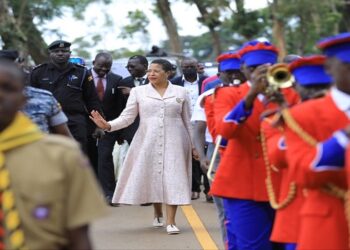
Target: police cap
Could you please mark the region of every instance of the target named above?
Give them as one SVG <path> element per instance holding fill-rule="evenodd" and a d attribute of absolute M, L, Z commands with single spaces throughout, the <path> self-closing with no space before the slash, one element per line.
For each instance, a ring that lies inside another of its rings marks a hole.
<path fill-rule="evenodd" d="M 0 59 L 5 59 L 9 60 L 14 61 L 19 57 L 19 54 L 17 50 L 0 50 Z"/>
<path fill-rule="evenodd" d="M 57 40 L 53 42 L 48 46 L 48 50 L 52 50 L 58 48 L 70 48 L 71 44 L 71 43 L 68 42 L 63 40 Z"/>

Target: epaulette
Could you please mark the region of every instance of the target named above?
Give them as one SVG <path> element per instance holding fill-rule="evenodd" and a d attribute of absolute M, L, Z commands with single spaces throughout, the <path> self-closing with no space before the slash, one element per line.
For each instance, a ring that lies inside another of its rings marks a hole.
<path fill-rule="evenodd" d="M 47 65 L 49 63 L 41 63 L 43 64 L 39 64 L 35 66 L 34 66 L 32 70 L 35 70 L 39 68 Z"/>
<path fill-rule="evenodd" d="M 210 89 L 202 93 L 198 98 L 199 105 L 203 108 L 204 104 L 205 97 L 212 95 L 214 92 L 214 88 L 213 88 L 211 89 Z"/>
<path fill-rule="evenodd" d="M 83 65 L 79 64 L 73 63 L 73 65 L 79 68 L 87 69 L 87 67 Z"/>

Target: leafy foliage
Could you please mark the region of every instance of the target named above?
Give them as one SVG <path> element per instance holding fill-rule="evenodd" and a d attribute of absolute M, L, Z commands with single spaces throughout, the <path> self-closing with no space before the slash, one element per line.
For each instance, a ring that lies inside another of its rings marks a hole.
<path fill-rule="evenodd" d="M 138 10 L 133 11 L 129 11 L 128 14 L 127 18 L 129 19 L 129 24 L 124 26 L 121 33 L 120 37 L 125 39 L 126 38 L 133 38 L 133 37 L 136 33 L 140 33 L 144 35 L 148 35 L 148 30 L 149 20 L 145 14 L 140 10 L 136 9 Z"/>
<path fill-rule="evenodd" d="M 220 47 L 223 51 L 237 48 L 245 41 L 259 37 L 265 37 L 271 41 L 273 36 L 276 40 L 285 41 L 285 47 L 288 53 L 305 54 L 318 53 L 314 45 L 320 38 L 340 32 L 350 31 L 350 1 L 346 0 L 268 0 L 269 5 L 265 8 L 254 10 L 246 10 L 245 5 L 246 0 L 183 0 L 182 2 L 196 6 L 200 14 L 198 21 L 210 31 L 199 36 L 190 36 L 182 37 L 181 41 L 184 53 L 197 57 L 201 60 L 214 60 Z M 0 26 L 0 37 L 5 47 L 15 47 L 20 48 L 31 55 L 37 63 L 46 57 L 46 44 L 42 38 L 43 24 L 57 17 L 63 17 L 66 12 L 72 13 L 75 18 L 80 19 L 84 18 L 83 14 L 87 6 L 92 3 L 102 3 L 107 4 L 117 0 L 53 0 L 49 1 L 41 0 L 1 0 L 8 3 L 8 11 L 4 13 L 9 15 L 9 21 L 12 17 L 15 22 Z M 128 24 L 123 28 L 119 37 L 126 39 L 131 39 L 143 45 L 147 44 L 150 34 L 148 28 L 150 23 L 149 19 L 141 9 L 136 9 L 128 13 Z M 110 16 L 101 14 L 105 19 L 105 27 L 97 32 L 86 35 L 73 41 L 75 53 L 81 56 L 90 57 L 89 50 L 103 41 L 103 33 L 107 30 L 113 30 L 113 20 Z M 117 58 L 124 55 L 128 56 L 134 52 L 125 48 L 113 52 Z M 156 7 L 156 0 L 148 1 L 155 15 L 162 15 Z M 282 32 L 276 36 L 276 31 L 272 28 L 277 20 L 283 27 Z M 170 50 L 169 41 L 164 41 L 164 48 Z M 61 30 L 50 30 L 59 36 L 63 29 Z M 170 4 L 178 0 L 169 0 Z M 273 8 L 273 4 L 277 4 L 277 9 Z M 169 34 L 169 39 L 176 40 Z"/>
<path fill-rule="evenodd" d="M 278 13 L 273 13 L 270 5 L 270 12 L 284 22 L 285 31 L 284 33 L 287 43 L 287 50 L 289 53 L 306 54 L 317 53 L 315 46 L 315 44 L 320 38 L 334 34 L 339 33 L 339 24 L 342 17 L 341 13 L 338 12 L 337 8 L 345 2 L 338 0 L 312 0 L 312 4 L 306 0 L 279 0 L 279 4 Z"/>

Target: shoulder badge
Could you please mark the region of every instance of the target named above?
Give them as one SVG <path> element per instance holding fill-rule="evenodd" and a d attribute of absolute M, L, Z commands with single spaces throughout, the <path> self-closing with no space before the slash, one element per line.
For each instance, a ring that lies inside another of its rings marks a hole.
<path fill-rule="evenodd" d="M 93 80 L 93 76 L 91 74 L 88 78 L 88 81 L 92 81 Z"/>
<path fill-rule="evenodd" d="M 62 111 L 62 107 L 60 103 L 58 101 L 57 106 L 57 108 L 61 111 Z"/>

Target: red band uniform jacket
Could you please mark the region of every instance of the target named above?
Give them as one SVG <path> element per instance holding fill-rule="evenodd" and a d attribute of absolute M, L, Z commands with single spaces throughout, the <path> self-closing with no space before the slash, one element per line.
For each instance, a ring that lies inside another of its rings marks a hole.
<path fill-rule="evenodd" d="M 216 132 L 228 140 L 228 144 L 220 164 L 210 191 L 214 195 L 229 198 L 247 199 L 257 201 L 268 201 L 265 185 L 266 174 L 265 165 L 263 158 L 260 134 L 260 116 L 265 109 L 275 108 L 274 104 L 270 104 L 265 107 L 262 101 L 261 95 L 255 99 L 252 111 L 246 112 L 244 106 L 244 99 L 250 88 L 247 82 L 236 88 L 221 88 L 216 91 L 214 104 L 215 122 Z"/>
<path fill-rule="evenodd" d="M 301 212 L 301 222 L 298 243 L 298 249 L 348 249 L 348 230 L 345 217 L 344 206 L 343 200 L 322 190 L 327 183 L 332 183 L 343 189 L 347 189 L 346 178 L 344 170 L 334 171 L 326 171 L 318 172 L 313 169 L 317 166 L 319 161 L 318 156 L 321 143 L 331 137 L 334 132 L 345 127 L 349 122 L 347 115 L 338 108 L 332 96 L 333 88 L 330 94 L 322 98 L 307 101 L 291 109 L 291 114 L 294 119 L 305 132 L 310 135 L 319 142 L 316 146 L 309 143 L 288 126 L 285 126 L 286 144 L 288 145 L 287 156 L 288 166 L 296 178 L 297 182 L 304 188 L 305 198 Z"/>

